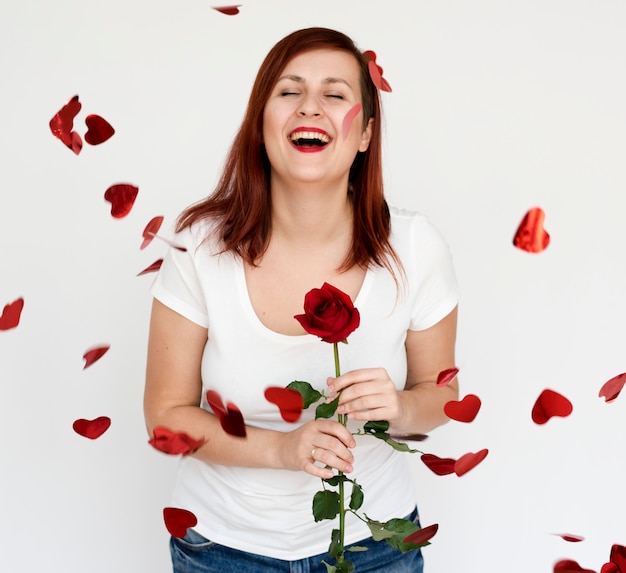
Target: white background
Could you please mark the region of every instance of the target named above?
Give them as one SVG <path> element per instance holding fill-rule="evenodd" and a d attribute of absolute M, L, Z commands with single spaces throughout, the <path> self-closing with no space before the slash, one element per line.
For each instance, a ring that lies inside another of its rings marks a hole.
<path fill-rule="evenodd" d="M 162 234 L 169 236 L 179 210 L 210 192 L 243 113 L 255 72 L 268 49 L 286 33 L 313 24 L 337 28 L 351 35 L 363 49 L 374 49 L 394 92 L 383 96 L 386 120 L 385 166 L 386 190 L 391 203 L 427 214 L 451 245 L 462 291 L 458 343 L 461 392 L 479 394 L 484 406 L 473 424 L 451 423 L 433 433 L 423 448 L 446 458 L 489 447 L 488 459 L 465 476 L 437 477 L 415 457 L 415 477 L 423 524 L 440 523 L 440 531 L 424 551 L 429 573 L 469 572 L 550 573 L 556 559 L 569 557 L 598 572 L 613 543 L 626 544 L 624 473 L 626 396 L 609 405 L 597 396 L 603 382 L 626 370 L 624 228 L 626 177 L 626 4 L 621 0 L 410 0 L 391 2 L 356 0 L 247 0 L 238 16 L 224 16 L 201 0 L 0 0 L 0 308 L 21 296 L 26 301 L 19 328 L 0 333 L 0 570 L 14 573 L 52 571 L 71 573 L 164 573 L 171 570 L 161 510 L 167 505 L 178 461 L 148 447 L 141 404 L 152 275 L 135 275 L 166 252 L 166 244 L 157 240 L 140 252 L 142 229 L 153 216 L 165 215 Z M 111 140 L 76 156 L 49 132 L 49 119 L 76 93 L 84 106 L 74 125 L 84 135 L 86 114 L 100 114 L 118 130 Z M 551 245 L 535 256 L 512 247 L 512 237 L 525 212 L 535 205 L 544 208 Z M 544 387 L 560 391 L 574 403 L 573 415 L 536 426 L 529 417 L 534 401 Z M 140 186 L 134 210 L 124 219 L 114 220 L 102 195 L 108 186 L 122 181 Z M 109 415 L 113 426 L 98 440 L 90 441 L 72 432 L 73 420 Z M 111 344 L 110 352 L 84 371 L 82 353 L 98 344 Z M 585 542 L 570 545 L 552 533 L 585 535 Z"/>

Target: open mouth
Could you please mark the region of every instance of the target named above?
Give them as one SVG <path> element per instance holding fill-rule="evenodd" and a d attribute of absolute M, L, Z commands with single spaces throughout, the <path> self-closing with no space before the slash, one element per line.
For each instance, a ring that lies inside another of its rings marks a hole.
<path fill-rule="evenodd" d="M 330 143 L 331 139 L 329 135 L 325 133 L 314 131 L 294 131 L 289 136 L 290 142 L 296 147 L 302 149 L 321 149 Z"/>

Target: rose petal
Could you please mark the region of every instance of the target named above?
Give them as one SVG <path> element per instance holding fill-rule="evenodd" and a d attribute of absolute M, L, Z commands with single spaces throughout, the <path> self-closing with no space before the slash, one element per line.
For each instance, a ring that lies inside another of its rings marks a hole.
<path fill-rule="evenodd" d="M 1 316 L 0 317 L 0 331 L 4 331 L 16 328 L 19 324 L 24 304 L 24 299 L 20 297 L 14 301 L 5 305 Z"/>
<path fill-rule="evenodd" d="M 164 216 L 157 216 L 152 218 L 146 226 L 142 234 L 144 240 L 143 241 L 139 249 L 142 250 L 148 246 L 152 241 L 156 235 L 160 228 L 164 220 Z"/>
<path fill-rule="evenodd" d="M 538 253 L 544 250 L 548 247 L 550 240 L 549 234 L 544 230 L 543 225 L 545 217 L 544 211 L 538 207 L 533 207 L 527 213 L 522 220 L 515 234 L 513 241 L 514 246 L 530 253 Z"/>
<path fill-rule="evenodd" d="M 163 261 L 163 259 L 158 259 L 143 270 L 139 273 L 138 272 L 137 276 L 141 276 L 149 273 L 156 272 L 161 268 Z"/>
<path fill-rule="evenodd" d="M 93 440 L 99 437 L 108 430 L 111 424 L 110 417 L 102 416 L 92 420 L 84 419 L 78 419 L 74 421 L 73 428 L 76 433 L 82 436 Z"/>
<path fill-rule="evenodd" d="M 568 542 L 579 542 L 584 541 L 585 538 L 581 536 L 567 533 L 556 533 L 552 535 L 555 535 L 560 537 L 564 540 Z"/>
<path fill-rule="evenodd" d="M 488 454 L 488 449 L 483 449 L 476 453 L 468 453 L 460 457 L 454 464 L 454 472 L 460 477 L 468 472 L 484 460 Z"/>
<path fill-rule="evenodd" d="M 95 347 L 85 352 L 83 356 L 85 363 L 83 370 L 87 368 L 100 359 L 109 349 L 111 345 L 105 345 L 101 346 Z"/>
<path fill-rule="evenodd" d="M 242 414 L 236 405 L 229 402 L 225 407 L 218 393 L 210 389 L 206 393 L 207 402 L 220 422 L 223 430 L 229 434 L 238 437 L 246 437 L 246 426 Z"/>
<path fill-rule="evenodd" d="M 347 112 L 343 120 L 342 127 L 342 133 L 343 139 L 347 139 L 350 133 L 351 127 L 354 120 L 358 115 L 362 109 L 362 105 L 359 103 L 357 103 Z"/>
<path fill-rule="evenodd" d="M 570 560 L 561 560 L 554 565 L 554 573 L 597 573 L 593 570 L 587 569 L 583 569 L 576 561 Z"/>
<path fill-rule="evenodd" d="M 131 184 L 116 184 L 109 187 L 104 194 L 104 199 L 111 203 L 111 215 L 115 218 L 122 218 L 129 214 L 133 206 L 139 190 L 138 187 Z"/>
<path fill-rule="evenodd" d="M 73 131 L 73 120 L 80 111 L 83 105 L 79 102 L 79 97 L 77 94 L 67 102 L 52 118 L 49 123 L 52 134 L 59 139 L 76 154 L 79 154 L 82 147 L 82 141 L 79 135 Z"/>
<path fill-rule="evenodd" d="M 449 401 L 444 406 L 444 413 L 450 418 L 457 421 L 468 423 L 473 421 L 481 408 L 481 401 L 479 397 L 473 394 L 468 394 L 460 401 Z"/>
<path fill-rule="evenodd" d="M 196 440 L 183 432 L 174 432 L 164 427 L 155 427 L 153 431 L 153 437 L 149 440 L 149 444 L 159 451 L 171 455 L 186 455 L 194 452 L 203 445 L 204 440 Z"/>
<path fill-rule="evenodd" d="M 235 15 L 239 14 L 239 9 L 237 9 L 243 5 L 230 5 L 232 6 L 227 6 L 211 7 L 215 10 L 223 14 L 228 15 Z"/>
<path fill-rule="evenodd" d="M 536 401 L 532 410 L 532 419 L 535 423 L 540 425 L 544 424 L 551 418 L 555 416 L 566 417 L 572 413 L 573 409 L 572 403 L 564 396 L 550 389 L 544 389 Z"/>
<path fill-rule="evenodd" d="M 115 131 L 114 129 L 105 119 L 98 115 L 90 114 L 85 118 L 85 122 L 88 129 L 84 137 L 86 142 L 92 145 L 98 145 L 108 140 L 114 135 Z"/>
<path fill-rule="evenodd" d="M 437 533 L 438 529 L 438 524 L 434 524 L 422 528 L 412 533 L 403 539 L 403 543 L 413 543 L 419 546 L 426 545 L 433 536 Z"/>
<path fill-rule="evenodd" d="M 298 421 L 301 415 L 304 405 L 303 397 L 298 391 L 287 388 L 277 387 L 270 387 L 265 390 L 265 396 L 266 400 L 278 406 L 280 410 L 281 417 L 287 422 L 292 423 Z"/>
<path fill-rule="evenodd" d="M 392 92 L 392 89 L 388 82 L 383 78 L 382 73 L 382 68 L 374 62 L 376 61 L 370 60 L 368 64 L 368 68 L 372 81 L 377 88 L 382 91 L 388 92 Z"/>
<path fill-rule="evenodd" d="M 433 454 L 426 453 L 421 456 L 422 462 L 432 471 L 439 476 L 448 475 L 454 473 L 456 460 L 451 458 L 440 458 Z"/>
<path fill-rule="evenodd" d="M 609 403 L 615 400 L 619 395 L 623 388 L 626 383 L 626 373 L 622 373 L 612 378 L 605 383 L 600 390 L 599 397 L 604 397 L 606 402 Z"/>
<path fill-rule="evenodd" d="M 439 387 L 443 387 L 449 385 L 454 379 L 458 375 L 459 369 L 455 367 L 441 371 L 438 375 L 436 385 Z"/>
<path fill-rule="evenodd" d="M 163 508 L 163 516 L 165 525 L 168 531 L 173 537 L 180 538 L 185 536 L 188 528 L 194 527 L 197 523 L 197 517 L 191 512 L 184 509 L 169 507 Z"/>

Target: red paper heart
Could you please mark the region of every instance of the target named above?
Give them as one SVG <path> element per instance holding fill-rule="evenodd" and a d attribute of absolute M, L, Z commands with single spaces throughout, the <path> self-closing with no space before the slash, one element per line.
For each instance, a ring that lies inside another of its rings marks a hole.
<path fill-rule="evenodd" d="M 171 455 L 186 455 L 194 452 L 204 444 L 204 440 L 196 440 L 183 432 L 174 432 L 164 427 L 155 427 L 153 431 L 153 436 L 148 443 L 161 452 Z"/>
<path fill-rule="evenodd" d="M 468 423 L 473 421 L 481 408 L 481 401 L 479 397 L 472 394 L 468 394 L 460 401 L 449 401 L 444 406 L 444 413 L 450 418 L 457 421 Z"/>
<path fill-rule="evenodd" d="M 16 328 L 19 324 L 24 304 L 24 299 L 20 297 L 11 303 L 6 304 L 3 309 L 2 315 L 0 317 L 0 331 L 4 331 Z"/>
<path fill-rule="evenodd" d="M 191 512 L 184 509 L 169 507 L 163 508 L 163 516 L 165 525 L 168 531 L 173 537 L 180 538 L 185 537 L 188 528 L 193 527 L 197 524 L 197 517 Z"/>
<path fill-rule="evenodd" d="M 514 246 L 522 250 L 532 253 L 538 253 L 544 250 L 548 247 L 550 241 L 550 237 L 543 227 L 545 216 L 544 211 L 538 207 L 534 207 L 527 212 L 522 220 L 517 230 L 513 240 Z"/>
<path fill-rule="evenodd" d="M 585 538 L 581 536 L 567 533 L 563 533 L 559 534 L 556 533 L 552 535 L 555 535 L 560 537 L 564 540 L 568 542 L 580 542 L 584 541 Z"/>
<path fill-rule="evenodd" d="M 626 573 L 626 547 L 618 544 L 614 544 L 611 549 L 610 558 L 610 562 L 616 564 L 620 573 Z"/>
<path fill-rule="evenodd" d="M 95 347 L 85 352 L 83 356 L 85 362 L 83 370 L 87 368 L 93 364 L 97 361 L 109 350 L 110 346 L 108 345 L 104 345 Z"/>
<path fill-rule="evenodd" d="M 111 203 L 111 215 L 115 218 L 122 218 L 129 214 L 133 206 L 139 190 L 138 187 L 131 184 L 116 184 L 109 187 L 104 194 L 104 199 Z"/>
<path fill-rule="evenodd" d="M 605 383 L 600 390 L 599 397 L 604 397 L 606 402 L 609 403 L 615 400 L 619 395 L 623 388 L 626 383 L 626 373 L 622 373 L 612 378 Z"/>
<path fill-rule="evenodd" d="M 382 68 L 376 64 L 374 60 L 370 60 L 368 64 L 368 68 L 371 79 L 374 84 L 379 90 L 387 92 L 392 92 L 392 88 L 386 80 L 382 75 Z"/>
<path fill-rule="evenodd" d="M 85 122 L 88 129 L 84 137 L 86 142 L 92 145 L 98 145 L 108 140 L 114 135 L 115 131 L 114 129 L 105 119 L 98 115 L 90 114 L 85 118 Z"/>
<path fill-rule="evenodd" d="M 622 573 L 621 569 L 615 564 L 610 562 L 603 565 L 600 571 L 600 573 Z"/>
<path fill-rule="evenodd" d="M 488 449 L 483 449 L 476 453 L 468 453 L 460 457 L 454 464 L 454 471 L 459 477 L 465 474 L 475 467 L 485 459 L 488 454 Z"/>
<path fill-rule="evenodd" d="M 448 475 L 454 473 L 456 460 L 451 458 L 440 458 L 433 454 L 426 453 L 421 456 L 422 462 L 432 471 L 439 476 Z"/>
<path fill-rule="evenodd" d="M 92 420 L 82 419 L 78 419 L 74 421 L 73 426 L 74 431 L 81 436 L 91 439 L 96 439 L 108 430 L 111 424 L 110 417 L 102 416 Z"/>
<path fill-rule="evenodd" d="M 422 528 L 416 531 L 404 538 L 403 543 L 413 543 L 419 546 L 423 546 L 427 544 L 432 537 L 437 533 L 438 529 L 438 524 L 432 524 L 432 525 Z"/>
<path fill-rule="evenodd" d="M 597 573 L 593 570 L 587 569 L 583 569 L 576 561 L 570 560 L 561 560 L 554 565 L 554 573 Z"/>
<path fill-rule="evenodd" d="M 239 10 L 238 8 L 243 5 L 230 5 L 232 6 L 227 6 L 211 7 L 215 10 L 226 15 L 235 15 L 239 14 Z"/>
<path fill-rule="evenodd" d="M 163 261 L 163 259 L 157 259 L 156 261 L 137 274 L 137 276 L 141 276 L 149 273 L 156 272 L 161 268 Z"/>
<path fill-rule="evenodd" d="M 159 230 L 164 220 L 164 216 L 157 216 L 152 218 L 146 226 L 142 234 L 143 238 L 143 241 L 139 249 L 142 250 L 148 246 L 152 241 Z"/>
<path fill-rule="evenodd" d="M 551 418 L 555 416 L 566 417 L 572 413 L 573 409 L 572 403 L 564 396 L 550 389 L 544 389 L 536 401 L 532 410 L 532 419 L 535 423 L 540 425 L 544 424 Z"/>
<path fill-rule="evenodd" d="M 79 134 L 73 131 L 73 120 L 80 111 L 83 105 L 79 102 L 79 97 L 77 94 L 67 102 L 52 118 L 49 123 L 52 134 L 59 139 L 76 154 L 79 154 L 82 147 L 82 141 Z"/>
<path fill-rule="evenodd" d="M 212 390 L 208 390 L 206 394 L 207 402 L 217 417 L 224 431 L 229 434 L 238 437 L 246 437 L 246 429 L 242 414 L 236 405 L 229 402 L 225 407 L 218 393 Z"/>
<path fill-rule="evenodd" d="M 436 385 L 439 387 L 443 387 L 449 385 L 454 379 L 458 375 L 459 369 L 455 367 L 452 368 L 448 369 L 439 372 L 437 379 Z"/>
<path fill-rule="evenodd" d="M 280 410 L 281 417 L 287 422 L 293 423 L 299 420 L 304 406 L 303 396 L 297 391 L 289 388 L 277 387 L 268 387 L 265 391 L 265 396 L 266 400 L 278 406 Z"/>
<path fill-rule="evenodd" d="M 362 109 L 362 105 L 359 103 L 357 103 L 348 111 L 344 117 L 342 125 L 342 133 L 343 139 L 347 139 L 350 133 L 351 127 L 354 120 L 358 115 Z"/>

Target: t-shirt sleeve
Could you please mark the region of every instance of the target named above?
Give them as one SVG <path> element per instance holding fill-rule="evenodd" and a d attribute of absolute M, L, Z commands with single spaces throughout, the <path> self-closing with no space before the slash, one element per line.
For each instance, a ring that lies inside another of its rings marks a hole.
<path fill-rule="evenodd" d="M 197 243 L 192 233 L 188 228 L 176 235 L 173 242 L 185 248 L 184 252 L 172 246 L 166 256 L 151 288 L 151 294 L 162 303 L 184 317 L 205 328 L 209 327 L 207 308 L 204 291 L 199 277 L 198 266 L 201 262 L 200 258 L 205 251 Z"/>

